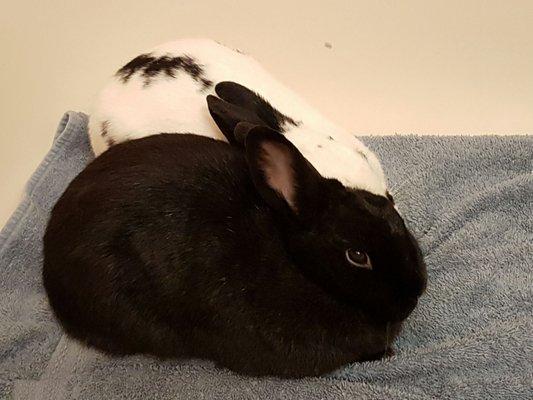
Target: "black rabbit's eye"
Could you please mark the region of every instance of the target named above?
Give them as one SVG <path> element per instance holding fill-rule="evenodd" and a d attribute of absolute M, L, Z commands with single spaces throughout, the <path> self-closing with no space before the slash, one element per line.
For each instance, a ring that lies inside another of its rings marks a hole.
<path fill-rule="evenodd" d="M 372 266 L 370 258 L 366 252 L 361 251 L 354 249 L 348 249 L 345 253 L 346 258 L 350 264 L 359 267 L 368 269 L 372 269 Z"/>

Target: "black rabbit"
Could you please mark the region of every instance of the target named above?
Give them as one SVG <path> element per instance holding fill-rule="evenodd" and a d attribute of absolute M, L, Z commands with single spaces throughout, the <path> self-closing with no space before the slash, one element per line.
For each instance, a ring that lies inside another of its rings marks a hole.
<path fill-rule="evenodd" d="M 291 377 L 314 376 L 329 372 L 351 362 L 375 359 L 387 354 L 406 317 L 411 313 L 426 285 L 426 271 L 418 246 L 389 199 L 365 191 L 348 189 L 336 180 L 323 178 L 288 139 L 269 128 L 240 122 L 235 128 L 235 137 L 245 141 L 243 149 L 204 136 L 163 134 L 117 144 L 101 155 L 74 179 L 53 209 L 44 239 L 44 283 L 52 308 L 67 333 L 89 345 L 114 354 L 147 353 L 162 357 L 194 357 L 213 359 L 218 364 L 243 374 Z"/>

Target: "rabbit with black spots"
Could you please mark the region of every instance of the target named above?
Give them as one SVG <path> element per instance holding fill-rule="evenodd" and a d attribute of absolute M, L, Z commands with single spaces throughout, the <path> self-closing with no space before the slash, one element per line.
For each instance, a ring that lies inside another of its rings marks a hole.
<path fill-rule="evenodd" d="M 94 152 L 97 156 L 113 145 L 126 141 L 161 133 L 193 133 L 222 140 L 227 140 L 210 117 L 205 102 L 206 95 L 217 95 L 222 100 L 239 107 L 241 112 L 250 113 L 261 120 L 263 124 L 283 134 L 324 177 L 335 178 L 348 187 L 364 190 L 383 196 L 387 196 L 387 183 L 380 163 L 376 155 L 352 134 L 330 121 L 287 86 L 278 81 L 252 57 L 208 39 L 182 39 L 162 44 L 139 55 L 120 68 L 98 95 L 92 110 L 89 123 L 89 133 Z"/>

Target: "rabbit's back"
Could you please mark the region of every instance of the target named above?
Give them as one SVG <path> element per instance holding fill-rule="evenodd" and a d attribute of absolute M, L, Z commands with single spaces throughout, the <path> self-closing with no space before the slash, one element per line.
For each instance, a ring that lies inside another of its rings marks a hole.
<path fill-rule="evenodd" d="M 100 94 L 94 106 L 89 127 L 91 142 L 97 155 L 115 143 L 159 133 L 184 133 L 191 132 L 222 140 L 226 140 L 211 119 L 205 104 L 206 95 L 214 93 L 214 86 L 221 81 L 233 81 L 249 87 L 263 95 L 280 112 L 294 118 L 305 118 L 304 125 L 331 135 L 348 135 L 345 131 L 329 121 L 294 92 L 276 79 L 250 56 L 224 46 L 211 39 L 183 39 L 160 45 L 136 57 L 117 72 Z"/>
<path fill-rule="evenodd" d="M 355 137 L 326 118 L 293 91 L 272 76 L 252 57 L 208 39 L 182 39 L 158 46 L 138 56 L 120 68 L 100 94 L 94 105 L 89 122 L 89 133 L 93 150 L 98 155 L 114 144 L 159 133 L 192 133 L 221 140 L 226 140 L 211 118 L 206 103 L 206 96 L 215 93 L 215 86 L 221 82 L 236 82 L 250 89 L 266 99 L 267 113 L 274 113 L 283 133 L 308 159 L 323 176 L 332 177 L 351 187 L 363 189 L 384 196 L 387 190 L 386 180 L 380 163 L 374 153 Z"/>
<path fill-rule="evenodd" d="M 227 232 L 233 222 L 231 218 L 233 207 L 249 208 L 245 169 L 243 156 L 225 143 L 192 135 L 158 135 L 117 145 L 95 160 L 71 183 L 54 208 L 44 238 L 44 283 L 53 309 L 67 331 L 81 340 L 114 353 L 147 352 L 162 355 L 175 355 L 171 351 L 185 351 L 189 346 L 168 327 L 177 322 L 180 326 L 191 318 L 191 310 L 197 311 L 197 305 L 187 303 L 196 299 L 199 290 L 207 285 L 196 268 L 212 268 L 213 275 L 234 241 Z"/>

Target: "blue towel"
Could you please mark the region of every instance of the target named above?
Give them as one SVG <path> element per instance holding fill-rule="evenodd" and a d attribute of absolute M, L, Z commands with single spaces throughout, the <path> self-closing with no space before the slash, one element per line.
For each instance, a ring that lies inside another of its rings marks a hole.
<path fill-rule="evenodd" d="M 533 399 L 532 287 L 533 244 L 533 137 L 421 137 L 411 136 L 363 137 L 363 141 L 378 154 L 383 162 L 396 203 L 421 245 L 427 261 L 429 277 L 428 291 L 407 323 L 396 345 L 397 354 L 389 359 L 347 366 L 330 376 L 313 379 L 290 380 L 246 378 L 214 367 L 211 362 L 193 360 L 159 361 L 142 355 L 115 359 L 81 346 L 63 335 L 48 306 L 41 282 L 41 240 L 50 209 L 71 180 L 92 158 L 86 130 L 87 116 L 70 111 L 62 119 L 52 148 L 27 185 L 24 199 L 0 235 L 0 398 L 29 399 L 252 399 L 394 399 L 399 398 L 422 399 L 438 398 L 499 399 Z"/>

